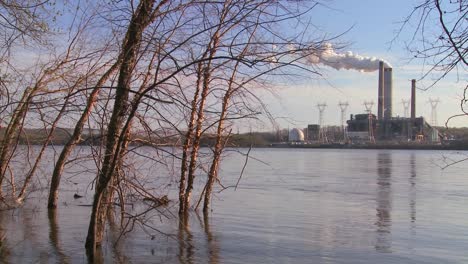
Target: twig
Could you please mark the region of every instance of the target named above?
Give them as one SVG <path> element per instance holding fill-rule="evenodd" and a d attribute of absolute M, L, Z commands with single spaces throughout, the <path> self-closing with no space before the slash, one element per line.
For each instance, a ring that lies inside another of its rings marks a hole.
<path fill-rule="evenodd" d="M 235 190 L 237 190 L 238 185 L 243 175 L 245 169 L 247 165 L 249 158 L 249 154 L 252 148 L 252 144 L 251 144 L 247 153 L 246 156 L 244 164 L 239 177 L 235 186 Z"/>

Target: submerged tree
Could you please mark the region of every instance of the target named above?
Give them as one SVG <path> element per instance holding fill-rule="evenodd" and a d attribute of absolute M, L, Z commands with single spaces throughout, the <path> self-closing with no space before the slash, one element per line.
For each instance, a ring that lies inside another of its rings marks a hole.
<path fill-rule="evenodd" d="M 289 23 L 302 23 L 302 17 L 315 7 L 315 2 L 308 6 L 300 6 L 268 1 L 228 1 L 223 4 L 211 4 L 212 11 L 218 16 L 210 16 L 208 25 L 214 24 L 219 21 L 219 27 L 212 31 L 207 45 L 207 49 L 203 56 L 207 56 L 208 63 L 196 65 L 195 90 L 184 141 L 181 165 L 181 175 L 179 189 L 179 213 L 186 213 L 191 205 L 191 199 L 194 183 L 195 171 L 204 164 L 199 164 L 197 158 L 200 153 L 200 144 L 202 137 L 209 137 L 213 138 L 212 156 L 206 170 L 207 182 L 200 194 L 198 201 L 204 200 L 204 211 L 208 210 L 214 184 L 219 181 L 217 176 L 223 151 L 230 138 L 230 128 L 233 121 L 258 117 L 260 113 L 268 113 L 263 107 L 262 102 L 257 100 L 255 91 L 267 89 L 269 85 L 274 86 L 272 80 L 277 82 L 285 80 L 276 76 L 287 76 L 293 72 L 297 73 L 304 70 L 309 74 L 318 74 L 314 70 L 307 67 L 303 64 L 303 57 L 315 52 L 326 42 L 332 40 L 319 37 L 315 39 L 299 38 L 300 31 L 290 35 L 281 31 Z M 210 8 L 204 8 L 205 12 L 210 12 Z"/>
<path fill-rule="evenodd" d="M 17 73 L 16 65 L 11 62 L 11 56 L 18 50 L 26 46 L 28 41 L 38 45 L 45 40 L 45 36 L 49 31 L 49 24 L 47 18 L 47 14 L 49 10 L 45 7 L 45 2 L 31 0 L 29 1 L 0 1 L 0 109 L 0 127 L 7 124 L 0 142 L 0 198 L 2 195 L 2 184 L 7 173 L 9 160 L 15 144 L 15 140 L 21 131 L 22 122 L 24 117 L 28 111 L 29 103 L 35 93 L 46 77 L 44 72 L 38 74 L 43 76 L 37 78 L 38 82 L 25 89 L 20 90 L 25 92 L 16 99 L 15 96 L 17 87 L 13 88 L 17 82 L 18 78 L 25 80 L 27 78 L 21 78 Z M 8 109 L 14 108 L 9 118 Z"/>
<path fill-rule="evenodd" d="M 8 70 L 12 80 L 4 83 L 5 89 L 11 91 L 7 99 L 2 98 L 2 102 L 6 102 L 2 109 L 1 120 L 7 124 L 2 134 L 2 139 L 0 143 L 0 188 L 9 187 L 7 195 L 14 202 L 9 205 L 20 204 L 28 193 L 28 188 L 42 160 L 42 157 L 54 136 L 58 126 L 70 120 L 79 106 L 79 101 L 86 96 L 81 93 L 86 90 L 89 83 L 94 81 L 106 67 L 106 55 L 108 51 L 105 44 L 102 48 L 99 41 L 93 40 L 92 45 L 89 37 L 96 28 L 93 19 L 96 13 L 91 12 L 86 9 L 75 9 L 75 21 L 70 25 L 67 40 L 62 39 L 63 33 L 51 34 L 47 46 L 40 47 L 47 56 L 41 57 L 36 55 L 32 61 L 22 62 L 18 65 L 8 64 L 12 67 L 1 68 Z M 22 144 L 28 144 L 29 135 L 24 129 L 29 125 L 42 131 L 43 137 L 36 135 L 36 141 L 39 139 L 42 146 L 34 156 L 29 155 L 30 168 L 16 179 L 9 162 L 16 156 L 17 147 L 21 138 Z M 28 50 L 21 50 L 14 53 L 17 57 Z M 19 191 L 16 195 L 17 184 Z"/>
<path fill-rule="evenodd" d="M 97 181 L 89 227 L 88 234 L 86 241 L 86 249 L 92 259 L 97 245 L 101 243 L 104 231 L 107 206 L 109 201 L 103 201 L 107 192 L 111 192 L 108 187 L 114 182 L 116 172 L 121 161 L 122 155 L 125 151 L 126 138 L 129 134 L 122 128 L 128 114 L 129 106 L 128 98 L 131 87 L 130 86 L 132 79 L 138 56 L 138 48 L 141 43 L 144 30 L 157 16 L 167 1 L 162 1 L 157 4 L 155 0 L 142 0 L 136 9 L 130 21 L 122 47 L 123 53 L 116 90 L 116 95 L 112 115 L 107 128 L 106 145 L 104 160 Z"/>
<path fill-rule="evenodd" d="M 157 196 L 156 192 L 164 188 L 145 183 L 167 177 L 178 184 L 179 214 L 185 220 L 190 209 L 202 203 L 205 214 L 209 211 L 213 194 L 222 183 L 218 173 L 225 148 L 229 143 L 232 128 L 242 120 L 258 119 L 262 114 L 269 118 L 268 111 L 258 97 L 258 93 L 269 89 L 279 82 L 287 81 L 287 76 L 303 73 L 317 75 L 316 70 L 301 61 L 304 57 L 314 53 L 325 43 L 334 39 L 308 33 L 310 25 L 306 18 L 318 3 L 314 1 L 280 1 L 260 0 L 238 1 L 143 0 L 139 1 L 88 1 L 78 8 L 70 27 L 73 31 L 66 41 L 56 36 L 45 51 L 51 57 L 43 58 L 36 65 L 37 72 L 22 71 L 26 81 L 17 81 L 14 86 L 2 80 L 5 94 L 17 90 L 8 96 L 7 105 L 1 107 L 2 119 L 7 126 L 0 150 L 0 187 L 7 186 L 15 199 L 20 200 L 27 196 L 33 178 L 42 162 L 42 158 L 60 125 L 65 124 L 72 128 L 57 159 L 52 174 L 45 177 L 50 183 L 48 203 L 51 215 L 56 213 L 61 180 L 66 173 L 66 165 L 74 160 L 73 151 L 86 135 L 86 128 L 98 128 L 100 136 L 90 148 L 92 152 L 89 157 L 96 161 L 96 167 L 91 169 L 96 177 L 88 179 L 94 189 L 94 194 L 86 245 L 88 256 L 92 259 L 103 240 L 108 217 L 119 210 L 122 231 L 131 230 L 135 222 L 148 227 L 145 216 L 167 202 L 167 198 Z M 40 142 L 41 146 L 18 184 L 10 170 L 21 135 L 29 123 L 40 127 L 45 135 Z M 136 168 L 140 162 L 147 166 L 151 161 L 172 170 L 160 171 L 154 167 L 145 180 Z M 134 208 L 127 208 L 128 201 L 141 202 Z M 161 145 L 174 147 L 169 150 Z M 152 147 L 143 149 L 142 145 Z M 201 146 L 210 145 L 210 149 Z"/>

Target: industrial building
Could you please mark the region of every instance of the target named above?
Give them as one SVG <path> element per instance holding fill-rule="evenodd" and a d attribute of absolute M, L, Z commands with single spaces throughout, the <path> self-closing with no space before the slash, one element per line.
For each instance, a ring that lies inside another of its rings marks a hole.
<path fill-rule="evenodd" d="M 416 80 L 411 80 L 411 117 L 407 118 L 395 117 L 392 116 L 392 110 L 393 76 L 391 67 L 385 67 L 382 61 L 379 64 L 378 97 L 377 116 L 371 113 L 351 115 L 350 120 L 347 121 L 347 136 L 350 141 L 367 141 L 371 142 L 380 141 L 417 141 L 436 142 L 440 141 L 440 133 L 428 124 L 423 117 L 416 117 Z"/>
<path fill-rule="evenodd" d="M 309 141 L 318 141 L 319 139 L 319 137 L 320 125 L 316 124 L 309 124 L 307 128 L 307 135 L 306 139 Z"/>

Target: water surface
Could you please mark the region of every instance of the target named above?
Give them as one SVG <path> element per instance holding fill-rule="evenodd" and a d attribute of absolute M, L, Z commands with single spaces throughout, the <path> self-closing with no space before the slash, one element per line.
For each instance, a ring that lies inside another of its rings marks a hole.
<path fill-rule="evenodd" d="M 468 162 L 456 164 L 443 170 L 439 168 L 446 163 L 467 156 L 467 152 L 451 152 L 404 150 L 254 149 L 243 174 L 240 174 L 246 157 L 232 150 L 223 162 L 220 176 L 223 187 L 234 186 L 241 175 L 238 188 L 217 189 L 213 202 L 213 209 L 207 217 L 191 212 L 187 224 L 180 224 L 175 215 L 176 203 L 162 210 L 163 216 L 155 211 L 144 229 L 137 227 L 114 244 L 120 234 L 117 223 L 111 223 L 102 252 L 102 261 L 106 263 L 364 263 L 468 263 L 468 178 L 466 174 Z M 84 247 L 90 208 L 82 205 L 90 204 L 93 192 L 89 183 L 94 174 L 85 168 L 92 167 L 92 161 L 83 161 L 69 169 L 62 187 L 61 204 L 56 215 L 49 215 L 39 198 L 46 192 L 46 175 L 52 170 L 52 162 L 42 168 L 43 176 L 34 184 L 37 190 L 29 198 L 27 205 L 24 209 L 0 212 L 0 227 L 6 235 L 1 251 L 1 263 L 86 263 Z M 164 174 L 162 169 L 151 163 L 144 163 L 139 168 L 157 194 L 167 193 L 172 198 L 176 197 L 177 179 Z M 75 192 L 86 195 L 83 199 L 72 199 Z M 201 175 L 196 182 L 200 185 L 205 181 Z"/>

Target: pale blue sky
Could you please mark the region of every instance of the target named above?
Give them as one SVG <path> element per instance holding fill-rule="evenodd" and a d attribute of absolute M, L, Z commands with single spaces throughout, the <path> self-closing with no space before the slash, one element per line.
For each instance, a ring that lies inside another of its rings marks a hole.
<path fill-rule="evenodd" d="M 394 68 L 393 114 L 403 116 L 403 110 L 402 99 L 410 99 L 410 78 L 419 79 L 425 70 L 421 62 L 409 62 L 410 54 L 406 51 L 404 42 L 411 39 L 414 28 L 407 27 L 396 41 L 391 43 L 400 28 L 401 22 L 421 0 L 395 0 L 391 1 L 371 0 L 337 0 L 328 2 L 328 8 L 321 7 L 312 13 L 313 21 L 325 31 L 334 34 L 340 33 L 352 26 L 354 27 L 341 39 L 345 42 L 349 42 L 350 46 L 345 49 L 366 56 L 373 56 L 382 58 L 390 62 Z M 338 71 L 324 66 L 325 80 L 310 81 L 306 85 L 282 87 L 277 89 L 278 101 L 265 96 L 268 105 L 275 116 L 287 117 L 293 122 L 279 121 L 282 127 L 304 127 L 308 124 L 318 122 L 318 112 L 316 104 L 320 102 L 326 102 L 325 125 L 338 125 L 340 121 L 339 101 L 348 101 L 350 105 L 348 109 L 348 114 L 362 113 L 364 109 L 363 104 L 364 100 L 377 102 L 377 72 L 369 73 L 347 70 Z M 443 125 L 449 116 L 460 113 L 459 102 L 463 87 L 467 85 L 467 74 L 466 69 L 458 75 L 461 80 L 457 82 L 455 73 L 429 90 L 417 92 L 417 116 L 423 116 L 430 122 L 431 112 L 429 98 L 440 98 L 437 114 L 438 125 Z M 464 117 L 450 121 L 449 126 L 468 126 L 468 118 Z M 418 88 L 427 87 L 432 81 L 428 79 L 422 82 L 418 82 Z M 376 112 L 376 105 L 372 110 Z"/>

